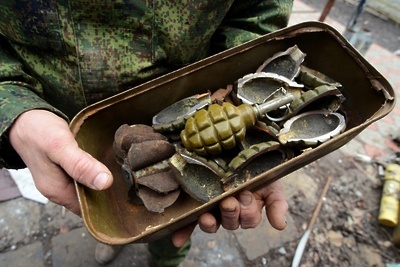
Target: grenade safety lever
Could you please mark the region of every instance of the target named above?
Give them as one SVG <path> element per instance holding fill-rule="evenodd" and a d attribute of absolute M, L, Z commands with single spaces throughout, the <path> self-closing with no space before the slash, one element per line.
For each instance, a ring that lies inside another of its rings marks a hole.
<path fill-rule="evenodd" d="M 217 155 L 221 153 L 223 149 L 228 150 L 234 148 L 236 144 L 244 139 L 247 130 L 245 129 L 255 125 L 258 120 L 264 117 L 266 113 L 277 109 L 294 101 L 295 97 L 291 94 L 286 95 L 276 98 L 261 104 L 243 104 L 236 106 L 226 101 L 222 105 L 214 104 L 210 105 L 207 110 L 203 109 L 198 111 L 186 121 L 185 128 L 181 133 L 180 136 L 184 146 L 187 150 L 192 151 L 202 156 Z"/>

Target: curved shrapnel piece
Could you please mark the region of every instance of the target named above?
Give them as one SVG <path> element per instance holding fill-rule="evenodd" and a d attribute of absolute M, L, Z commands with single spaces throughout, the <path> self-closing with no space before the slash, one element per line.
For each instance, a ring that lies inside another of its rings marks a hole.
<path fill-rule="evenodd" d="M 153 190 L 159 193 L 167 194 L 172 191 L 179 189 L 179 184 L 177 183 L 175 178 L 176 174 L 174 169 L 169 165 L 169 160 L 165 160 L 160 162 L 159 162 L 150 166 L 133 172 L 134 180 L 137 185 L 145 186 L 152 190 Z"/>
<path fill-rule="evenodd" d="M 233 158 L 229 164 L 229 168 L 230 170 L 221 181 L 225 191 L 238 186 L 246 182 L 254 177 L 271 169 L 287 160 L 287 156 L 281 144 L 273 141 L 261 143 L 252 145 L 250 148 L 243 150 L 234 158 Z"/>
<path fill-rule="evenodd" d="M 127 163 L 123 163 L 121 166 L 123 175 L 124 178 L 129 187 L 133 186 L 134 184 L 134 180 L 131 169 Z"/>
<path fill-rule="evenodd" d="M 160 132 L 167 133 L 173 132 L 177 130 L 181 130 L 184 126 L 187 118 L 193 115 L 197 111 L 211 104 L 211 93 L 207 93 L 203 94 L 199 94 L 185 98 L 172 104 L 161 111 L 156 115 L 152 118 L 153 127 L 156 131 Z"/>
<path fill-rule="evenodd" d="M 218 159 L 218 163 L 211 158 L 206 158 L 190 152 L 187 150 L 182 148 L 177 145 L 176 146 L 176 150 L 179 155 L 189 164 L 194 164 L 202 166 L 208 169 L 212 172 L 219 177 L 223 177 L 225 174 L 227 168 L 227 164 L 221 159 Z"/>
<path fill-rule="evenodd" d="M 202 160 L 197 156 L 191 159 L 187 155 L 176 153 L 170 160 L 171 165 L 175 167 L 179 171 L 180 175 L 177 175 L 177 179 L 182 189 L 193 198 L 200 202 L 204 203 L 221 194 L 224 192 L 220 182 L 221 177 L 225 172 L 209 161 L 205 159 Z"/>
<path fill-rule="evenodd" d="M 138 197 L 143 205 L 151 212 L 160 213 L 164 212 L 165 208 L 169 207 L 176 201 L 180 194 L 180 185 L 177 181 L 176 177 L 178 176 L 176 170 L 170 165 L 168 160 L 164 160 L 148 167 L 131 172 L 135 184 L 130 187 L 135 190 L 129 190 L 129 197 L 132 202 L 136 201 L 139 205 L 137 197 Z"/>
<path fill-rule="evenodd" d="M 286 145 L 298 145 L 306 147 L 313 147 L 327 141 L 332 138 L 337 136 L 345 130 L 346 124 L 344 116 L 338 113 L 332 113 L 328 111 L 319 110 L 321 111 L 314 111 L 303 113 L 292 118 L 285 122 L 282 129 L 278 134 L 278 138 L 281 144 Z"/>
<path fill-rule="evenodd" d="M 298 74 L 300 70 L 300 66 L 304 60 L 306 54 L 304 53 L 296 46 L 291 47 L 285 51 L 277 53 L 270 58 L 265 61 L 257 70 L 257 72 L 268 72 L 277 74 L 285 77 L 289 79 L 289 80 L 293 80 Z"/>
<path fill-rule="evenodd" d="M 169 165 L 168 158 L 175 154 L 175 147 L 169 143 L 166 137 L 156 131 L 150 126 L 141 124 L 129 125 L 124 124 L 119 127 L 114 135 L 113 147 L 117 161 L 121 166 L 123 175 L 130 189 L 128 195 L 130 202 L 137 205 L 144 205 L 149 211 L 159 213 L 174 203 L 180 194 L 180 188 L 175 178 L 176 174 L 175 170 Z"/>
<path fill-rule="evenodd" d="M 240 150 L 244 150 L 249 148 L 251 146 L 259 143 L 263 143 L 271 141 L 278 141 L 277 137 L 278 131 L 279 133 L 280 128 L 276 128 L 259 121 L 254 125 L 256 126 L 252 127 L 251 127 L 246 130 L 246 134 L 244 140 L 241 141 L 239 147 Z"/>
<path fill-rule="evenodd" d="M 302 65 L 300 67 L 300 72 L 296 80 L 305 85 L 305 87 L 312 88 L 319 87 L 317 86 L 325 85 L 334 86 L 338 88 L 342 87 L 342 85 L 326 75 L 320 72 Z"/>
<path fill-rule="evenodd" d="M 137 144 L 148 141 L 154 142 L 155 141 L 163 141 L 167 142 L 167 139 L 168 138 L 157 132 L 151 127 L 147 125 L 139 124 L 132 125 L 122 124 L 117 130 L 114 135 L 113 149 L 114 149 L 116 159 L 118 163 L 122 165 L 126 160 L 130 149 L 133 144 Z M 146 145 L 143 146 L 146 147 Z"/>
<path fill-rule="evenodd" d="M 296 98 L 300 97 L 301 90 L 304 86 L 293 81 L 292 81 L 285 77 L 277 74 L 260 72 L 246 75 L 239 79 L 236 84 L 236 92 L 237 96 L 243 103 L 250 104 L 261 104 L 267 101 L 281 96 L 288 93 L 293 94 Z"/>
<path fill-rule="evenodd" d="M 345 98 L 341 92 L 337 87 L 329 85 L 322 85 L 314 89 L 304 92 L 301 97 L 294 100 L 290 105 L 291 116 L 294 116 L 298 114 L 303 111 L 320 110 L 327 110 L 331 112 L 336 112 L 345 100 Z"/>
<path fill-rule="evenodd" d="M 164 212 L 165 208 L 170 207 L 178 198 L 180 194 L 180 190 L 176 190 L 168 193 L 169 194 L 165 194 L 159 193 L 146 187 L 138 187 L 137 192 L 138 197 L 142 200 L 144 205 L 149 211 L 157 213 L 160 213 Z"/>

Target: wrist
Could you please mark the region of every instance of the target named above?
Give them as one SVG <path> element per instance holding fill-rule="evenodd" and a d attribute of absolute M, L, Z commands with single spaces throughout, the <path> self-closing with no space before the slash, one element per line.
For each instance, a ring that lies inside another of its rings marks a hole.
<path fill-rule="evenodd" d="M 4 132 L 0 137 L 0 168 L 17 169 L 25 168 L 26 166 L 25 164 L 19 155 L 13 147 L 10 142 L 9 137 L 9 131 Z"/>

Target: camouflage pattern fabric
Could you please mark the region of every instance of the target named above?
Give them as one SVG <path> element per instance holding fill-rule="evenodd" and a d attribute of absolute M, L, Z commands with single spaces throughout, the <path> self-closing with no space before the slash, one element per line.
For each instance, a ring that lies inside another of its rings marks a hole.
<path fill-rule="evenodd" d="M 32 109 L 44 109 L 53 111 L 66 119 L 71 118 L 83 108 L 88 105 L 217 52 L 237 45 L 286 26 L 293 1 L 217 0 L 212 1 L 198 0 L 175 1 L 165 0 L 115 0 L 111 1 L 95 0 L 0 0 L 0 132 L 1 136 L 0 151 L 0 167 L 16 168 L 21 166 L 21 162 L 7 141 L 7 130 L 22 112 Z"/>
<path fill-rule="evenodd" d="M 189 252 L 192 242 L 190 238 L 183 246 L 178 248 L 173 245 L 172 240 L 172 234 L 171 234 L 158 240 L 153 241 L 148 244 L 148 251 L 150 252 L 153 262 L 156 263 L 156 266 L 169 267 L 178 267 L 179 265 L 185 258 Z"/>

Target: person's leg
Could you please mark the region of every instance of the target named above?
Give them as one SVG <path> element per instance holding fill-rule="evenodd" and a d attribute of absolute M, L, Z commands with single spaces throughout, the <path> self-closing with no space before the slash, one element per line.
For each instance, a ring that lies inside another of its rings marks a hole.
<path fill-rule="evenodd" d="M 172 242 L 172 237 L 173 236 L 170 235 L 155 241 L 150 242 L 148 245 L 148 249 L 151 255 L 151 259 L 157 266 L 162 267 L 175 267 L 179 265 L 185 258 L 190 249 L 191 243 L 190 239 L 180 248 L 175 247 Z M 99 242 L 96 246 L 95 254 L 95 258 L 98 263 L 103 265 L 109 263 L 114 260 L 121 250 L 123 246 L 110 246 Z"/>
<path fill-rule="evenodd" d="M 107 245 L 99 242 L 96 244 L 95 253 L 95 259 L 99 264 L 103 265 L 107 264 L 115 259 L 121 250 L 123 246 L 113 246 Z"/>
<path fill-rule="evenodd" d="M 185 258 L 189 251 L 191 244 L 190 238 L 182 247 L 178 248 L 173 245 L 172 241 L 172 237 L 173 236 L 169 235 L 165 237 L 155 241 L 150 242 L 148 245 L 149 252 L 151 253 L 152 259 L 154 263 L 161 267 L 175 267 L 179 265 Z"/>

